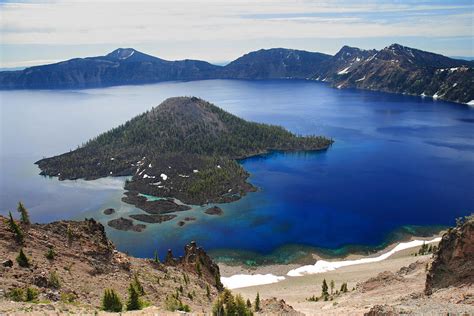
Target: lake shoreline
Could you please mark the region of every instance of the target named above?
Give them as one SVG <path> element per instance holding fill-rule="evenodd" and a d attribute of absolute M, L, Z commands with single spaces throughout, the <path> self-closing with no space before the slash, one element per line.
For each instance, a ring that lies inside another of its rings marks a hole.
<path fill-rule="evenodd" d="M 251 286 L 256 286 L 280 282 L 288 278 L 299 278 L 306 275 L 324 273 L 336 270 L 341 267 L 363 264 L 377 264 L 377 262 L 400 257 L 416 257 L 421 244 L 437 245 L 445 231 L 441 231 L 431 236 L 412 236 L 409 240 L 401 242 L 401 241 L 391 243 L 383 249 L 368 255 L 352 253 L 342 257 L 325 258 L 316 253 L 312 253 L 312 263 L 303 264 L 294 262 L 289 264 L 273 264 L 249 267 L 244 265 L 230 265 L 223 263 L 218 263 L 220 270 L 223 282 L 227 287 L 234 288 L 243 288 Z M 318 265 L 322 266 L 318 270 Z"/>
<path fill-rule="evenodd" d="M 438 225 L 427 225 L 425 226 L 402 226 L 388 233 L 384 241 L 377 245 L 361 245 L 351 244 L 336 248 L 327 248 L 298 244 L 284 245 L 274 250 L 267 254 L 261 254 L 256 252 L 234 249 L 217 249 L 208 251 L 214 260 L 220 264 L 230 267 L 241 267 L 250 271 L 257 270 L 262 267 L 276 265 L 304 265 L 314 263 L 314 260 L 344 260 L 375 256 L 383 252 L 388 248 L 399 243 L 406 242 L 416 239 L 426 240 L 438 237 L 446 230 L 448 226 Z"/>

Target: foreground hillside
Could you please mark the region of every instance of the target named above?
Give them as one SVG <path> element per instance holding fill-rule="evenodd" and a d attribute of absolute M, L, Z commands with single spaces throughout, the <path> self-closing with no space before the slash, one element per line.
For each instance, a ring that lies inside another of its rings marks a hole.
<path fill-rule="evenodd" d="M 259 292 L 263 298 L 277 295 L 283 298 L 298 311 L 308 315 L 406 315 L 474 315 L 474 247 L 474 218 L 471 216 L 454 228 L 449 229 L 443 236 L 434 254 L 428 253 L 427 248 L 417 247 L 404 250 L 383 261 L 343 267 L 333 271 L 291 278 L 272 284 L 248 287 L 234 290 L 246 297 L 251 297 Z M 327 282 L 329 295 L 326 301 L 322 292 L 323 279 Z M 254 273 L 275 273 L 271 267 L 262 267 Z M 282 273 L 293 267 L 274 267 Z M 225 266 L 220 268 L 225 276 L 229 267 Z M 335 285 L 332 296 L 330 287 L 332 279 Z"/>
<path fill-rule="evenodd" d="M 193 242 L 184 247 L 184 255 L 179 258 L 174 258 L 170 249 L 164 261 L 160 262 L 158 258 L 142 259 L 132 257 L 118 251 L 104 233 L 104 227 L 91 218 L 81 222 L 73 221 L 63 221 L 46 224 L 30 224 L 24 221 L 12 221 L 0 215 L 0 314 L 25 314 L 47 315 L 68 314 L 85 314 L 92 315 L 104 310 L 104 299 L 104 293 L 112 290 L 122 303 L 121 308 L 105 309 L 105 312 L 127 311 L 132 314 L 173 314 L 188 312 L 198 315 L 209 315 L 220 306 L 219 302 L 226 302 L 228 312 L 231 301 L 234 307 L 250 316 L 255 309 L 250 301 L 245 303 L 239 297 L 224 289 L 220 281 L 219 268 L 204 251 Z M 301 315 L 283 301 L 272 298 L 260 301 L 260 306 L 257 310 L 257 314 L 272 314 Z M 132 287 L 135 294 L 135 300 L 131 299 Z"/>
<path fill-rule="evenodd" d="M 203 204 L 209 202 L 228 202 L 238 199 L 255 188 L 245 181 L 249 175 L 235 160 L 275 150 L 290 151 L 319 150 L 328 148 L 333 140 L 317 136 L 297 136 L 280 127 L 246 121 L 225 111 L 206 101 L 193 97 L 178 97 L 168 99 L 153 109 L 132 119 L 124 124 L 91 140 L 77 150 L 54 157 L 43 159 L 37 162 L 43 175 L 56 176 L 61 180 L 82 178 L 89 179 L 111 176 L 133 176 L 124 186 L 129 191 L 124 201 L 149 211 L 153 216 L 184 209 L 170 201 L 149 201 L 138 193 L 162 197 L 176 198 L 185 203 L 194 204 Z"/>
<path fill-rule="evenodd" d="M 148 55 L 130 48 L 120 48 L 104 56 L 77 58 L 49 65 L 31 67 L 18 71 L 0 71 L 0 89 L 75 89 L 121 85 L 142 84 L 173 80 L 236 79 L 312 79 L 327 82 L 338 88 L 354 88 L 431 97 L 461 103 L 474 102 L 474 88 L 472 84 L 474 80 L 474 62 L 450 58 L 440 55 L 394 44 L 380 50 L 366 50 L 345 46 L 334 56 L 313 52 L 281 48 L 263 49 L 246 54 L 224 66 L 213 65 L 204 61 L 192 60 L 169 61 Z"/>
<path fill-rule="evenodd" d="M 92 219 L 81 222 L 65 221 L 43 224 L 23 225 L 24 242 L 15 242 L 15 235 L 9 230 L 4 217 L 0 217 L 0 257 L 2 261 L 0 277 L 0 313 L 5 312 L 3 300 L 19 300 L 18 290 L 26 293 L 28 287 L 36 293 L 34 301 L 52 303 L 64 303 L 62 308 L 66 311 L 73 306 L 87 310 L 101 306 L 101 302 L 105 289 L 114 289 L 124 302 L 128 295 L 129 285 L 137 279 L 143 288 L 144 294 L 142 300 L 163 310 L 174 310 L 188 304 L 190 309 L 197 312 L 210 310 L 213 301 L 222 287 L 219 280 L 219 269 L 201 248 L 192 243 L 185 247 L 185 255 L 180 259 L 168 257 L 166 261 L 161 263 L 151 259 L 138 259 L 117 251 L 114 246 L 106 237 L 103 226 Z M 28 267 L 22 267 L 16 259 L 21 249 L 29 260 Z M 34 309 L 34 306 L 27 306 L 25 310 Z"/>

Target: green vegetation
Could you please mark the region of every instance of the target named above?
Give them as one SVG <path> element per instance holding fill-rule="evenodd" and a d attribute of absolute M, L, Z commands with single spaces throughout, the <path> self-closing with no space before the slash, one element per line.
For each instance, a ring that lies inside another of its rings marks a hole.
<path fill-rule="evenodd" d="M 209 199 L 216 200 L 232 189 L 232 193 L 238 193 L 249 174 L 234 160 L 275 150 L 292 151 L 317 150 L 327 148 L 333 141 L 326 138 L 317 136 L 298 136 L 278 126 L 248 122 L 221 109 L 199 98 L 170 98 L 159 106 L 148 111 L 115 128 L 92 139 L 78 149 L 62 155 L 37 161 L 43 175 L 57 176 L 61 179 L 75 179 L 80 178 L 93 179 L 113 175 L 117 176 L 136 175 L 125 185 L 126 189 L 161 197 L 165 191 L 168 196 L 174 196 L 187 203 L 203 204 Z M 161 190 L 156 186 L 148 185 L 153 178 L 145 178 L 137 171 L 147 169 L 147 175 L 151 175 L 158 179 L 162 172 L 169 176 L 166 182 L 167 188 L 173 187 L 173 191 Z M 193 173 L 193 169 L 200 172 Z"/>
<path fill-rule="evenodd" d="M 313 295 L 310 297 L 306 298 L 307 301 L 316 302 L 322 300 L 326 301 L 331 300 L 331 301 L 343 293 L 349 292 L 348 291 L 347 282 L 343 282 L 341 285 L 340 290 L 336 290 L 334 293 L 335 284 L 334 280 L 330 280 L 330 288 L 331 292 L 330 293 L 328 292 L 329 288 L 325 279 L 324 279 L 321 286 L 321 295 L 319 296 Z"/>
<path fill-rule="evenodd" d="M 60 287 L 60 280 L 58 275 L 55 271 L 51 271 L 49 277 L 48 282 L 48 286 L 55 289 L 59 289 Z"/>
<path fill-rule="evenodd" d="M 34 288 L 28 287 L 25 292 L 25 301 L 30 302 L 36 301 L 38 297 L 39 293 L 39 291 L 38 290 Z"/>
<path fill-rule="evenodd" d="M 135 272 L 134 277 L 132 284 L 134 288 L 135 288 L 137 293 L 141 296 L 145 294 L 144 288 L 139 280 L 138 275 L 138 273 L 136 273 Z"/>
<path fill-rule="evenodd" d="M 120 298 L 116 292 L 112 289 L 107 289 L 104 291 L 104 295 L 102 301 L 102 308 L 104 311 L 117 312 L 121 312 L 122 310 L 122 303 Z"/>
<path fill-rule="evenodd" d="M 21 244 L 24 240 L 24 235 L 22 230 L 20 227 L 13 218 L 12 214 L 13 213 L 9 212 L 9 218 L 6 222 L 6 224 L 11 232 L 14 234 L 14 237 L 17 242 Z"/>
<path fill-rule="evenodd" d="M 24 301 L 25 299 L 25 294 L 23 289 L 19 288 L 14 288 L 8 293 L 8 297 L 12 300 L 18 302 Z"/>
<path fill-rule="evenodd" d="M 45 257 L 49 260 L 54 260 L 54 259 L 56 255 L 56 254 L 53 248 L 49 248 L 45 255 Z"/>
<path fill-rule="evenodd" d="M 328 296 L 329 295 L 328 290 L 328 286 L 326 281 L 324 278 L 322 285 L 322 296 L 326 301 Z"/>
<path fill-rule="evenodd" d="M 212 314 L 216 316 L 248 316 L 253 315 L 253 313 L 244 300 L 240 294 L 238 294 L 234 297 L 231 292 L 226 288 L 219 296 L 213 306 Z"/>
<path fill-rule="evenodd" d="M 200 262 L 196 262 L 195 267 L 197 273 L 200 278 L 202 275 L 202 271 L 201 267 Z"/>
<path fill-rule="evenodd" d="M 20 214 L 21 218 L 21 222 L 26 225 L 30 225 L 31 224 L 29 215 L 28 211 L 25 207 L 22 202 L 19 202 L 17 208 L 17 210 Z"/>
<path fill-rule="evenodd" d="M 67 231 L 67 241 L 69 246 L 72 245 L 73 239 L 74 239 L 74 235 L 72 230 L 68 224 Z"/>
<path fill-rule="evenodd" d="M 75 294 L 70 292 L 62 292 L 60 296 L 60 301 L 64 303 L 71 303 L 75 302 L 76 298 L 77 298 Z"/>
<path fill-rule="evenodd" d="M 20 288 L 15 288 L 10 291 L 7 296 L 12 300 L 18 302 L 36 302 L 38 298 L 39 292 L 36 288 L 29 287 L 25 289 L 27 290 Z"/>
<path fill-rule="evenodd" d="M 254 309 L 256 312 L 260 311 L 260 299 L 259 292 L 257 292 L 254 304 Z"/>
<path fill-rule="evenodd" d="M 19 254 L 16 258 L 17 263 L 22 267 L 30 267 L 30 261 L 23 251 L 23 248 L 21 248 Z"/>
<path fill-rule="evenodd" d="M 140 310 L 143 306 L 143 304 L 140 298 L 140 294 L 137 290 L 135 284 L 131 283 L 128 290 L 129 294 L 129 297 L 126 306 L 127 311 L 136 310 Z"/>
<path fill-rule="evenodd" d="M 341 293 L 346 293 L 348 291 L 347 284 L 345 281 L 344 283 L 342 283 L 340 290 Z"/>
<path fill-rule="evenodd" d="M 165 301 L 165 306 L 166 310 L 171 311 L 179 311 L 190 312 L 191 310 L 188 304 L 183 304 L 183 303 L 179 298 L 177 294 L 173 294 L 175 295 L 168 295 Z"/>

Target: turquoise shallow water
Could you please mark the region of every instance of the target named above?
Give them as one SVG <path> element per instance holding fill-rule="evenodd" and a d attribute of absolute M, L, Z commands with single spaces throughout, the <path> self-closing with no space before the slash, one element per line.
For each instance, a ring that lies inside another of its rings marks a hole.
<path fill-rule="evenodd" d="M 123 232 L 106 227 L 108 234 L 120 249 L 138 256 L 152 256 L 155 248 L 163 255 L 169 247 L 179 254 L 185 243 L 194 240 L 224 260 L 240 257 L 244 260 L 260 255 L 256 263 L 267 260 L 282 262 L 303 257 L 309 251 L 316 250 L 339 256 L 351 250 L 367 251 L 403 235 L 389 235 L 404 226 L 405 233 L 418 232 L 421 227 L 453 224 L 455 218 L 470 213 L 474 208 L 474 139 L 474 109 L 461 105 L 414 97 L 361 91 L 332 89 L 320 83 L 304 81 L 250 81 L 210 80 L 194 82 L 180 82 L 76 91 L 1 91 L 0 213 L 5 214 L 21 199 L 27 204 L 34 220 L 44 222 L 65 218 L 74 219 L 93 217 L 104 223 L 113 218 L 142 212 L 120 201 L 124 179 L 110 178 L 92 182 L 78 181 L 59 181 L 38 176 L 38 169 L 32 163 L 44 156 L 62 153 L 158 104 L 166 97 L 180 95 L 194 95 L 204 98 L 233 113 L 250 120 L 281 125 L 298 134 L 322 134 L 335 138 L 335 143 L 328 151 L 308 153 L 276 153 L 247 159 L 241 162 L 251 174 L 250 181 L 260 189 L 233 203 L 220 205 L 224 210 L 224 216 L 210 216 L 203 213 L 204 207 L 196 206 L 190 211 L 180 213 L 176 219 L 162 224 L 149 224 L 143 233 Z M 187 216 L 197 218 L 180 228 L 177 222 Z M 102 215 L 101 210 L 114 207 L 117 212 L 111 216 Z"/>

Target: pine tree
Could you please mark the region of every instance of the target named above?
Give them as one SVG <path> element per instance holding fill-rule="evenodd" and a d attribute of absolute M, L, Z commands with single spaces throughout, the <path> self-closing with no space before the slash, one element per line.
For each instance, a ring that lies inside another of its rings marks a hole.
<path fill-rule="evenodd" d="M 134 279 L 132 283 L 135 288 L 137 292 L 140 296 L 144 295 L 145 293 L 144 289 L 140 281 L 139 280 L 138 275 L 136 272 L 134 275 Z"/>
<path fill-rule="evenodd" d="M 246 302 L 247 308 L 251 309 L 252 305 L 249 299 L 248 298 Z"/>
<path fill-rule="evenodd" d="M 334 280 L 331 280 L 330 283 L 331 294 L 332 296 L 333 292 L 335 285 Z"/>
<path fill-rule="evenodd" d="M 24 239 L 24 235 L 19 225 L 14 220 L 11 212 L 9 212 L 9 220 L 8 218 L 7 223 L 9 230 L 15 235 L 15 239 L 19 244 L 23 243 Z"/>
<path fill-rule="evenodd" d="M 106 311 L 115 312 L 121 312 L 122 310 L 122 303 L 119 296 L 117 294 L 113 289 L 107 289 L 104 291 L 104 295 L 102 301 L 102 309 Z"/>
<path fill-rule="evenodd" d="M 30 262 L 28 258 L 23 251 L 23 250 L 21 247 L 19 254 L 16 259 L 17 263 L 22 267 L 28 267 L 30 266 Z"/>
<path fill-rule="evenodd" d="M 160 263 L 159 255 L 158 254 L 158 250 L 155 250 L 154 255 L 154 262 L 156 263 Z"/>
<path fill-rule="evenodd" d="M 129 299 L 128 299 L 126 307 L 127 311 L 136 310 L 140 310 L 142 306 L 142 304 L 140 300 L 140 295 L 137 290 L 133 283 L 131 283 L 128 290 L 129 294 Z"/>
<path fill-rule="evenodd" d="M 255 299 L 254 308 L 254 309 L 256 312 L 260 311 L 260 298 L 259 293 L 258 291 Z"/>
<path fill-rule="evenodd" d="M 26 225 L 30 225 L 31 224 L 29 215 L 28 211 L 24 206 L 22 202 L 21 201 L 18 203 L 17 210 L 21 216 L 21 222 Z"/>
<path fill-rule="evenodd" d="M 346 293 L 348 291 L 347 284 L 345 281 L 344 283 L 342 283 L 340 291 L 342 293 Z"/>
<path fill-rule="evenodd" d="M 327 297 L 328 295 L 328 286 L 326 281 L 324 278 L 322 285 L 322 295 L 323 297 Z"/>

